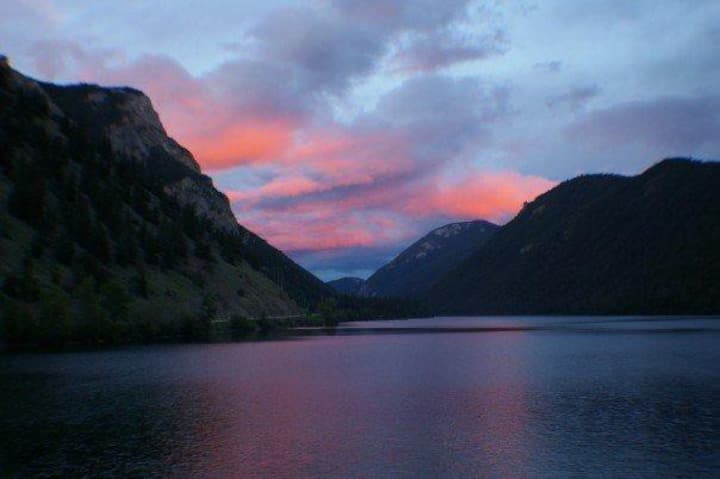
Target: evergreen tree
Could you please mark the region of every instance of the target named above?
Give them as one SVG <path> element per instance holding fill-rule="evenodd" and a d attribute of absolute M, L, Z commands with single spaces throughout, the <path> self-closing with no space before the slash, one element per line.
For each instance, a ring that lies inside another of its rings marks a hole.
<path fill-rule="evenodd" d="M 101 302 L 102 306 L 108 313 L 111 319 L 115 321 L 127 319 L 128 310 L 131 299 L 130 295 L 126 288 L 120 283 L 116 281 L 109 281 L 100 288 Z"/>
<path fill-rule="evenodd" d="M 14 187 L 8 199 L 8 209 L 15 216 L 32 224 L 37 224 L 42 218 L 45 210 L 46 200 L 46 183 L 38 168 L 26 161 L 17 161 L 14 170 Z"/>

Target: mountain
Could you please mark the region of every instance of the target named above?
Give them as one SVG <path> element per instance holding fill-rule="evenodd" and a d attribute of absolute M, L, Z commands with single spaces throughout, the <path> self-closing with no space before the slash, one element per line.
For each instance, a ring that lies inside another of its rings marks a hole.
<path fill-rule="evenodd" d="M 337 292 L 341 294 L 350 295 L 356 295 L 364 283 L 365 281 L 364 279 L 355 277 L 345 277 L 334 280 L 328 281 L 326 284 L 333 288 Z"/>
<path fill-rule="evenodd" d="M 432 308 L 439 313 L 497 314 L 635 314 L 720 313 L 720 163 L 668 158 L 637 176 L 597 175 L 582 176 L 562 183 L 526 206 L 513 220 L 503 227 L 480 249 L 447 274 L 433 287 L 428 296 Z"/>
<path fill-rule="evenodd" d="M 374 273 L 362 286 L 358 293 L 363 296 L 376 297 L 420 298 L 434 282 L 475 251 L 495 233 L 499 226 L 483 220 L 447 224 L 432 231 L 401 252 L 397 257 Z"/>
<path fill-rule="evenodd" d="M 13 70 L 5 58 L 0 56 L 0 304 L 8 337 L 21 342 L 60 336 L 73 341 L 186 334 L 207 326 L 207 321 L 235 316 L 250 318 L 297 315 L 335 292 L 251 231 L 237 224 L 228 200 L 201 171 L 192 154 L 167 135 L 147 95 L 127 87 L 108 88 L 85 84 L 62 86 L 36 81 Z M 197 325 L 194 318 L 204 318 L 205 323 Z"/>

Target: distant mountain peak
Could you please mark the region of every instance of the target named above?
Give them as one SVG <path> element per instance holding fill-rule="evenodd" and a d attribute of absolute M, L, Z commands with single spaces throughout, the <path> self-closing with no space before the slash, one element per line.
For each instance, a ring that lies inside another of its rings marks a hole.
<path fill-rule="evenodd" d="M 442 226 L 431 231 L 430 234 L 447 238 L 460 234 L 474 226 L 487 224 L 489 229 L 496 225 L 493 225 L 484 220 L 475 220 L 469 221 L 452 223 Z"/>
<path fill-rule="evenodd" d="M 457 222 L 444 225 L 431 231 L 404 250 L 395 258 L 372 275 L 360 288 L 359 294 L 365 296 L 414 298 L 420 296 L 443 274 L 452 268 L 473 252 L 494 233 L 498 226 L 484 220 Z"/>
<path fill-rule="evenodd" d="M 361 288 L 365 281 L 364 279 L 356 277 L 343 277 L 335 280 L 328 281 L 326 284 L 332 288 L 337 292 L 341 294 L 353 295 L 357 294 L 360 288 Z"/>

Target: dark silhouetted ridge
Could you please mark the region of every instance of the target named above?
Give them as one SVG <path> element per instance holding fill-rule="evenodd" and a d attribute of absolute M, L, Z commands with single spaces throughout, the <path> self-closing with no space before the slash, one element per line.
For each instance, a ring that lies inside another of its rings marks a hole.
<path fill-rule="evenodd" d="M 431 290 L 429 297 L 435 311 L 445 313 L 520 314 L 571 313 L 606 314 L 720 313 L 720 164 L 679 158 L 663 160 L 638 176 L 586 175 L 562 183 L 530 203 L 510 222 L 499 230 L 480 249 L 441 279 Z"/>

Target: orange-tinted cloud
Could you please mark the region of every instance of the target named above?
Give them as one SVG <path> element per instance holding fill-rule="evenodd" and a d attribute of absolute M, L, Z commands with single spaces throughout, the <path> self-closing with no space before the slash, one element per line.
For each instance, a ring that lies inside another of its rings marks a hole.
<path fill-rule="evenodd" d="M 89 55 L 81 45 L 58 45 L 65 54 L 58 57 L 65 63 L 65 57 L 70 57 L 75 64 L 77 78 L 109 85 L 131 85 L 144 91 L 151 99 L 168 133 L 189 149 L 203 168 L 210 170 L 220 170 L 251 163 L 260 163 L 283 157 L 287 149 L 292 145 L 295 132 L 302 126 L 296 114 L 289 114 L 281 108 L 264 110 L 256 105 L 250 107 L 235 99 L 218 96 L 215 86 L 207 79 L 195 77 L 173 59 L 158 55 L 144 55 L 134 60 L 117 63 L 116 58 L 108 56 Z M 57 70 L 61 67 L 47 65 Z M 238 91 L 237 98 L 242 96 Z"/>
<path fill-rule="evenodd" d="M 292 139 L 296 126 L 292 122 L 280 119 L 272 120 L 246 118 L 237 123 L 232 123 L 213 130 L 197 133 L 193 132 L 183 136 L 186 144 L 196 157 L 201 165 L 208 169 L 215 170 L 229 168 L 244 164 L 251 163 L 265 162 L 280 158 L 292 143 Z"/>
<path fill-rule="evenodd" d="M 322 251 L 361 247 L 370 247 L 407 237 L 408 231 L 404 225 L 386 216 L 385 212 L 379 211 L 357 215 L 340 213 L 329 204 L 317 208 L 310 214 L 283 214 L 271 216 L 253 216 L 246 218 L 245 224 L 262 232 L 263 237 L 286 251 Z"/>
<path fill-rule="evenodd" d="M 372 183 L 359 185 L 354 189 L 336 196 L 321 184 L 300 178 L 291 181 L 275 180 L 254 191 L 231 194 L 241 222 L 255 227 L 272 243 L 287 251 L 315 251 L 359 247 L 375 247 L 390 243 L 406 242 L 418 237 L 432 227 L 451 221 L 480 218 L 502 223 L 511 218 L 522 206 L 525 201 L 530 201 L 553 186 L 553 182 L 540 177 L 524 176 L 514 172 L 474 172 L 471 177 L 460 180 L 433 178 L 433 182 L 419 182 L 413 185 L 385 185 Z"/>
<path fill-rule="evenodd" d="M 524 202 L 532 200 L 554 186 L 555 182 L 536 176 L 526 176 L 513 172 L 494 172 L 492 173 L 477 173 L 472 176 L 456 182 L 450 181 L 428 186 L 425 194 L 414 197 L 405 207 L 405 211 L 414 215 L 432 215 L 440 213 L 449 217 L 472 219 L 480 218 L 496 221 L 501 221 L 508 218 L 518 212 Z"/>
<path fill-rule="evenodd" d="M 288 176 L 274 179 L 254 190 L 246 190 L 242 191 L 232 190 L 225 192 L 232 202 L 243 202 L 254 204 L 263 199 L 270 198 L 285 198 L 308 194 L 327 190 L 331 186 L 303 176 Z"/>
<path fill-rule="evenodd" d="M 243 85 L 243 74 L 252 74 L 244 64 L 203 77 L 195 77 L 169 57 L 145 56 L 118 66 L 96 59 L 83 64 L 81 78 L 108 84 L 131 84 L 148 92 L 170 135 L 189 148 L 203 168 L 219 176 L 227 173 L 232 190 L 227 192 L 240 222 L 282 249 L 291 252 L 356 250 L 406 244 L 432 228 L 451 221 L 481 218 L 499 222 L 509 219 L 523 204 L 554 185 L 550 180 L 511 172 L 489 172 L 465 168 L 465 178 L 454 176 L 444 167 L 461 161 L 467 151 L 476 150 L 488 136 L 483 125 L 503 113 L 502 97 L 484 90 L 480 83 L 435 77 L 416 80 L 394 91 L 372 112 L 351 123 L 316 120 L 297 92 L 271 88 L 249 75 L 247 89 L 233 87 Z"/>

